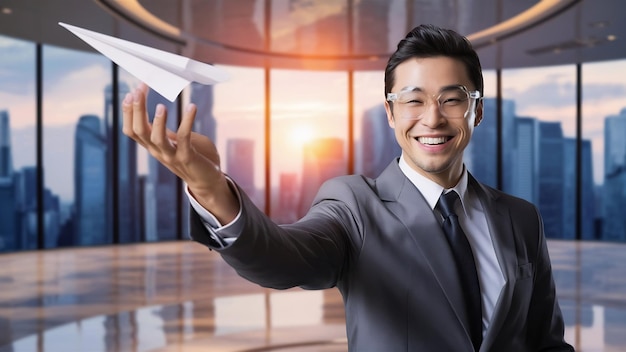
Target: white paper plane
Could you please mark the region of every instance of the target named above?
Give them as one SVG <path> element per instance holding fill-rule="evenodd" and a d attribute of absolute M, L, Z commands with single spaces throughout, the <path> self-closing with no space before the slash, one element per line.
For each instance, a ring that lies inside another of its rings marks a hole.
<path fill-rule="evenodd" d="M 58 24 L 64 27 L 115 63 L 146 84 L 167 99 L 173 102 L 183 89 L 192 81 L 207 85 L 221 82 L 229 79 L 229 74 L 225 71 L 214 66 L 185 57 L 147 46 L 124 40 L 60 22 Z"/>

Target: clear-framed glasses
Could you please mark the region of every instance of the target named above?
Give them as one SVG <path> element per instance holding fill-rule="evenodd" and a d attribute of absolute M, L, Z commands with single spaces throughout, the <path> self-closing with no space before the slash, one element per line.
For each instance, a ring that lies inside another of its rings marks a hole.
<path fill-rule="evenodd" d="M 428 109 L 435 100 L 442 116 L 448 119 L 458 119 L 465 118 L 470 110 L 474 109 L 477 101 L 482 97 L 479 91 L 468 91 L 466 87 L 461 85 L 447 87 L 441 90 L 437 96 L 428 94 L 418 87 L 406 87 L 398 93 L 387 93 L 387 101 L 391 102 L 395 104 L 394 111 L 400 118 L 410 120 L 419 120 Z"/>

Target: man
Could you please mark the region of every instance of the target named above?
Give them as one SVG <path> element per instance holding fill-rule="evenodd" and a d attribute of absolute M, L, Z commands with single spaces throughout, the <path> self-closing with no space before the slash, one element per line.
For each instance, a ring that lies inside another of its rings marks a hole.
<path fill-rule="evenodd" d="M 177 133 L 165 130 L 166 113 L 161 105 L 157 107 L 153 126 L 148 125 L 145 109 L 145 88 L 124 99 L 124 132 L 144 146 L 160 161 L 185 181 L 194 211 L 191 216 L 191 235 L 193 239 L 214 249 L 245 278 L 264 286 L 281 289 L 297 286 L 309 289 L 339 288 L 345 303 L 349 351 L 574 351 L 563 339 L 564 327 L 557 299 L 540 215 L 534 205 L 483 185 L 473 178 L 463 165 L 463 153 L 482 117 L 482 73 L 478 56 L 465 38 L 452 31 L 430 26 L 419 26 L 409 33 L 389 60 L 385 73 L 386 114 L 403 153 L 377 179 L 353 175 L 332 179 L 322 186 L 309 212 L 295 224 L 277 226 L 258 209 L 233 181 L 229 180 L 219 169 L 219 157 L 211 141 L 191 132 L 195 109 L 193 105 L 188 106 Z"/>

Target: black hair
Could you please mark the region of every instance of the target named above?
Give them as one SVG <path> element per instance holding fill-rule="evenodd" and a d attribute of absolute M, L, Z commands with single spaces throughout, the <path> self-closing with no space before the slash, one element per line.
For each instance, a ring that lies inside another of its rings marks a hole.
<path fill-rule="evenodd" d="M 405 38 L 399 42 L 396 50 L 390 57 L 385 70 L 385 96 L 390 92 L 395 82 L 395 78 L 394 73 L 397 66 L 408 59 L 413 58 L 423 58 L 439 56 L 444 56 L 459 60 L 465 65 L 469 78 L 475 86 L 475 89 L 483 93 L 483 81 L 482 70 L 479 58 L 468 39 L 454 31 L 449 29 L 445 29 L 432 25 L 427 24 L 418 26 L 408 33 Z"/>

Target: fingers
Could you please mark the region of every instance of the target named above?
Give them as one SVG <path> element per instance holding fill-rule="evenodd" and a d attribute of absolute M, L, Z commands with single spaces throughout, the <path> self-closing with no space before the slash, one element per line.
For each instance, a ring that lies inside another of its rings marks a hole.
<path fill-rule="evenodd" d="M 132 108 L 133 96 L 131 93 L 127 93 L 122 103 L 123 122 L 122 129 L 123 133 L 129 137 L 135 140 L 135 136 L 132 128 L 133 122 L 133 112 Z"/>
<path fill-rule="evenodd" d="M 176 135 L 177 145 L 179 151 L 182 156 L 187 156 L 191 151 L 191 134 L 197 110 L 196 104 L 189 104 L 184 111 L 182 119 Z"/>
<path fill-rule="evenodd" d="M 167 111 L 164 105 L 158 104 L 156 108 L 150 136 L 150 142 L 155 145 L 160 152 L 166 155 L 171 155 L 175 153 L 175 149 L 169 138 L 167 136 L 167 127 L 166 129 L 167 121 Z"/>
<path fill-rule="evenodd" d="M 132 128 L 135 134 L 143 141 L 147 141 L 149 138 L 150 130 L 150 126 L 148 122 L 148 117 L 146 111 L 146 99 L 145 101 L 146 93 L 141 86 L 132 93 L 133 97 L 132 110 L 133 117 L 132 122 Z"/>

